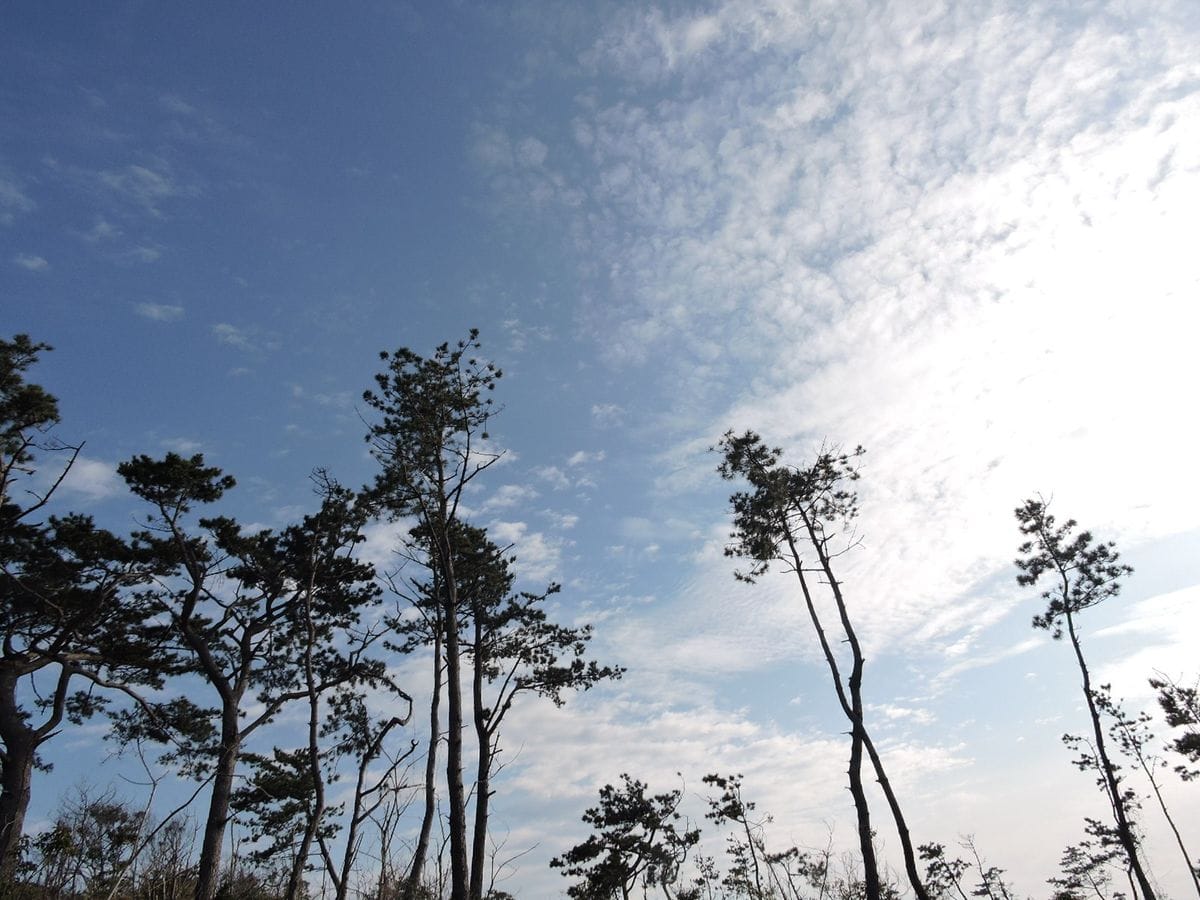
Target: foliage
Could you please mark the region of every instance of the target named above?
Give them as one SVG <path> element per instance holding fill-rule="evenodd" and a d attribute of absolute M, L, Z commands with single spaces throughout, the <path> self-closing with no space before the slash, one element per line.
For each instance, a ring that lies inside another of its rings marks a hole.
<path fill-rule="evenodd" d="M 865 660 L 840 582 L 833 568 L 834 559 L 856 545 L 852 525 L 859 509 L 853 484 L 859 477 L 856 461 L 866 452 L 860 447 L 851 453 L 823 448 L 808 467 L 785 465 L 781 448 L 770 448 L 752 430 L 739 435 L 727 431 L 717 448 L 723 456 L 717 472 L 727 480 L 743 479 L 750 488 L 730 495 L 734 527 L 725 555 L 747 557 L 753 562 L 748 572 L 735 571 L 735 578 L 752 583 L 778 561 L 797 578 L 810 620 L 827 665 L 839 705 L 851 726 L 850 757 L 847 776 L 855 809 L 867 900 L 882 900 L 884 888 L 875 851 L 871 812 L 862 775 L 863 753 L 867 755 L 886 800 L 900 841 L 906 875 L 918 900 L 929 900 L 916 865 L 916 856 L 904 813 L 865 723 L 862 690 Z M 845 675 L 814 596 L 822 583 L 832 597 L 841 636 L 850 653 L 849 670 Z"/>
<path fill-rule="evenodd" d="M 926 863 L 925 883 L 932 896 L 952 900 L 966 900 L 970 897 L 988 898 L 988 900 L 1011 900 L 1010 890 L 1003 877 L 1005 872 L 997 867 L 986 865 L 980 855 L 972 838 L 965 838 L 960 845 L 971 853 L 972 861 L 949 856 L 944 845 L 937 843 L 924 844 L 919 848 L 920 858 Z M 964 883 L 965 876 L 973 871 L 976 881 L 972 886 Z"/>
<path fill-rule="evenodd" d="M 457 549 L 453 539 L 464 490 L 500 457 L 486 449 L 488 419 L 493 414 L 492 392 L 502 373 L 497 367 L 472 355 L 480 346 L 476 329 L 463 341 L 441 344 L 428 359 L 406 348 L 379 354 L 388 367 L 376 376 L 377 391 L 366 390 L 362 399 L 378 416 L 367 432 L 368 448 L 381 467 L 369 495 L 378 510 L 389 519 L 414 518 L 418 537 L 405 549 L 410 558 L 422 558 L 430 571 L 438 604 L 439 633 L 445 640 L 435 664 L 435 683 L 441 686 L 440 666 L 445 662 L 448 713 L 445 774 L 449 806 L 450 869 L 453 900 L 480 900 L 482 889 L 480 866 L 473 873 L 468 859 L 466 796 L 462 772 L 464 713 L 461 676 L 460 615 L 464 614 L 459 592 Z M 434 799 L 430 791 L 409 881 L 410 894 L 420 882 L 433 816 Z M 432 761 L 439 729 L 434 727 L 429 756 Z M 436 711 L 439 700 L 436 690 L 430 705 Z M 476 817 L 486 826 L 486 815 Z"/>
<path fill-rule="evenodd" d="M 96 692 L 97 686 L 123 687 L 132 684 L 158 686 L 171 658 L 159 645 L 157 628 L 147 623 L 145 606 L 131 589 L 148 577 L 144 561 L 129 545 L 81 514 L 42 517 L 55 493 L 69 473 L 83 445 L 64 445 L 50 434 L 59 419 L 57 400 L 42 387 L 25 381 L 25 373 L 49 347 L 20 334 L 10 341 L 0 340 L 0 748 L 0 882 L 12 879 L 31 790 L 32 771 L 39 765 L 38 749 L 60 731 L 63 722 L 78 723 L 104 708 L 108 698 Z M 59 464 L 39 478 L 38 468 L 42 456 L 59 457 Z"/>
<path fill-rule="evenodd" d="M 1150 684 L 1158 693 L 1157 698 L 1168 726 L 1177 729 L 1183 729 L 1183 733 L 1173 737 L 1169 744 L 1169 749 L 1184 758 L 1188 763 L 1177 765 L 1175 770 L 1185 781 L 1200 778 L 1200 768 L 1192 768 L 1200 764 L 1200 681 L 1191 686 L 1182 686 L 1160 674 L 1150 680 Z"/>
<path fill-rule="evenodd" d="M 1120 562 L 1114 543 L 1097 543 L 1089 531 L 1074 532 L 1078 523 L 1072 519 L 1059 526 L 1043 499 L 1029 499 L 1015 511 L 1021 533 L 1030 538 L 1019 546 L 1020 557 L 1014 562 L 1020 571 L 1016 581 L 1022 586 L 1034 586 L 1047 575 L 1052 585 L 1040 594 L 1047 607 L 1033 618 L 1033 627 L 1050 631 L 1055 640 L 1063 638 L 1063 627 L 1073 616 L 1119 594 L 1122 579 L 1132 573 L 1132 568 Z"/>
<path fill-rule="evenodd" d="M 1089 739 L 1065 734 L 1065 743 L 1080 753 L 1075 762 L 1080 769 L 1094 771 L 1112 813 L 1113 827 L 1094 825 L 1091 832 L 1106 850 L 1114 842 L 1123 853 L 1144 900 L 1155 900 L 1156 894 L 1143 865 L 1140 841 L 1133 819 L 1136 795 L 1121 785 L 1120 768 L 1109 755 L 1102 718 L 1107 692 L 1093 688 L 1075 616 L 1120 593 L 1121 580 L 1133 571 L 1120 561 L 1114 543 L 1097 543 L 1089 531 L 1076 532 L 1077 523 L 1071 519 L 1059 526 L 1042 499 L 1030 499 L 1015 510 L 1021 533 L 1028 538 L 1019 547 L 1017 583 L 1022 586 L 1035 586 L 1045 578 L 1051 585 L 1040 594 L 1046 609 L 1033 618 L 1033 627 L 1050 631 L 1056 641 L 1067 635 L 1082 679 L 1082 688 L 1092 727 Z"/>
<path fill-rule="evenodd" d="M 551 861 L 551 867 L 562 868 L 564 876 L 582 879 L 568 889 L 568 894 L 577 900 L 628 899 L 639 885 L 644 893 L 656 887 L 669 887 L 679 880 L 681 867 L 690 851 L 699 841 L 699 830 L 689 828 L 677 810 L 683 794 L 682 790 L 649 795 L 646 783 L 622 773 L 619 788 L 607 783 L 600 791 L 598 806 L 588 809 L 581 819 L 595 830 L 587 839 Z"/>
<path fill-rule="evenodd" d="M 275 719 L 286 705 L 344 685 L 378 681 L 383 675 L 382 663 L 362 656 L 363 636 L 357 633 L 363 610 L 379 602 L 372 567 L 353 558 L 352 550 L 361 541 L 362 515 L 355 510 L 352 494 L 329 481 L 320 481 L 321 509 L 279 532 L 265 530 L 249 533 L 229 517 L 193 517 L 193 507 L 218 501 L 235 483 L 233 478 L 206 464 L 200 454 L 187 459 L 172 453 L 160 460 L 140 455 L 118 467 L 133 492 L 151 507 L 145 528 L 136 535 L 141 550 L 158 561 L 159 586 L 147 595 L 159 615 L 169 623 L 176 654 L 207 684 L 216 705 L 204 709 L 185 696 L 166 701 L 145 700 L 119 717 L 115 733 L 124 740 L 148 738 L 172 743 L 166 756 L 194 778 L 212 778 L 210 807 L 202 845 L 197 894 L 204 898 L 213 895 L 236 770 L 246 738 Z"/>

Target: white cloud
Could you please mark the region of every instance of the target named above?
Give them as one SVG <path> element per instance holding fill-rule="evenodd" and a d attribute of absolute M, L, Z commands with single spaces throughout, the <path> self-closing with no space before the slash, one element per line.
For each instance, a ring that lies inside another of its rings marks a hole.
<path fill-rule="evenodd" d="M 162 255 L 162 248 L 156 245 L 148 244 L 139 244 L 122 251 L 117 254 L 118 258 L 127 261 L 146 263 L 150 263 L 159 259 Z"/>
<path fill-rule="evenodd" d="M 173 199 L 195 196 L 198 192 L 195 186 L 184 183 L 174 174 L 170 166 L 163 160 L 155 160 L 146 165 L 132 164 L 119 169 L 102 171 L 96 176 L 100 185 L 117 196 L 139 207 L 150 216 L 161 217 L 163 203 Z"/>
<path fill-rule="evenodd" d="M 122 231 L 103 217 L 98 216 L 95 221 L 91 229 L 81 235 L 84 240 L 89 243 L 99 243 L 105 241 L 114 239 L 121 236 Z"/>
<path fill-rule="evenodd" d="M 184 313 L 184 307 L 180 305 L 162 304 L 150 302 L 144 302 L 136 304 L 135 311 L 142 316 L 157 321 L 172 321 L 181 318 Z"/>
<path fill-rule="evenodd" d="M 621 406 L 614 403 L 603 403 L 601 404 L 593 404 L 591 408 L 591 415 L 594 424 L 599 427 L 614 427 L 623 424 L 626 410 Z"/>
<path fill-rule="evenodd" d="M 543 510 L 541 514 L 548 519 L 554 529 L 562 531 L 569 530 L 575 527 L 579 521 L 579 516 L 574 514 L 563 513 L 552 510 Z"/>
<path fill-rule="evenodd" d="M 125 489 L 124 483 L 112 464 L 88 457 L 78 456 L 60 487 L 66 493 L 78 495 L 90 501 L 100 501 L 122 493 Z"/>
<path fill-rule="evenodd" d="M 311 392 L 298 384 L 293 384 L 291 388 L 293 397 L 299 400 L 307 400 L 322 406 L 346 410 L 352 409 L 357 398 L 353 392 L 349 391 L 325 392 Z"/>
<path fill-rule="evenodd" d="M 568 459 L 566 464 L 570 467 L 575 467 L 589 463 L 600 462 L 605 459 L 605 451 L 601 450 L 595 451 L 588 451 L 580 450 L 573 453 Z"/>
<path fill-rule="evenodd" d="M 532 339 L 542 343 L 552 339 L 553 333 L 549 327 L 544 325 L 533 325 L 516 318 L 507 318 L 501 324 L 508 336 L 508 347 L 511 352 L 518 353 L 524 352 Z"/>
<path fill-rule="evenodd" d="M 495 491 L 491 492 L 480 508 L 481 512 L 485 513 L 502 509 L 508 509 L 535 499 L 538 495 L 537 491 L 530 486 L 524 485 L 506 484 L 498 487 Z"/>
<path fill-rule="evenodd" d="M 571 487 L 571 482 L 562 469 L 556 466 L 542 466 L 534 468 L 534 474 L 542 480 L 547 482 L 556 490 L 562 490 Z"/>
<path fill-rule="evenodd" d="M 545 144 L 533 137 L 527 137 L 520 141 L 515 148 L 516 161 L 523 167 L 530 168 L 541 166 L 546 158 L 548 149 Z"/>
<path fill-rule="evenodd" d="M 196 108 L 176 95 L 172 94 L 164 94 L 159 99 L 159 103 L 162 108 L 168 112 L 177 115 L 187 117 L 195 116 L 197 112 Z"/>
<path fill-rule="evenodd" d="M 13 257 L 13 264 L 32 272 L 47 271 L 50 267 L 48 262 L 44 257 L 33 255 L 20 253 Z"/>
<path fill-rule="evenodd" d="M 547 537 L 543 532 L 530 530 L 525 522 L 499 520 L 488 523 L 488 537 L 500 548 L 511 547 L 517 558 L 515 569 L 520 577 L 535 583 L 543 583 L 558 579 L 561 562 L 561 540 Z"/>
<path fill-rule="evenodd" d="M 892 704 L 867 704 L 868 711 L 878 715 L 891 722 L 902 721 L 910 721 L 920 725 L 927 725 L 932 723 L 935 719 L 934 713 L 924 708 Z"/>
<path fill-rule="evenodd" d="M 197 453 L 203 452 L 204 446 L 200 441 L 178 436 L 163 439 L 159 442 L 161 446 L 182 456 L 191 456 Z"/>
<path fill-rule="evenodd" d="M 259 329 L 239 327 L 229 323 L 222 322 L 212 326 L 211 331 L 219 342 L 247 352 L 259 353 L 265 351 L 272 351 L 278 349 L 280 343 L 275 338 L 263 335 Z M 331 402 L 335 399 L 330 395 L 323 395 Z"/>
<path fill-rule="evenodd" d="M 18 215 L 30 212 L 36 208 L 36 204 L 24 191 L 22 187 L 15 178 L 6 177 L 0 172 L 0 225 L 13 225 Z"/>
<path fill-rule="evenodd" d="M 253 345 L 244 331 L 229 323 L 219 323 L 211 327 L 212 331 L 219 342 L 245 350 L 253 350 Z"/>
<path fill-rule="evenodd" d="M 825 438 L 867 445 L 862 494 L 864 548 L 838 564 L 872 614 L 860 627 L 873 652 L 915 644 L 963 658 L 1022 596 L 1015 588 L 980 594 L 979 583 L 1006 570 L 1016 542 L 1010 509 L 1033 489 L 1054 490 L 1061 510 L 1126 542 L 1200 525 L 1177 482 L 1200 435 L 1195 418 L 1178 415 L 1200 370 L 1187 338 L 1200 330 L 1200 311 L 1190 300 L 1200 279 L 1200 260 L 1185 244 L 1200 225 L 1200 92 L 1185 89 L 1195 64 L 1178 18 L 1049 20 L 1038 8 L 994 16 L 975 9 L 942 18 L 903 4 L 875 13 L 853 2 L 819 17 L 787 4 L 768 6 L 728 0 L 698 18 L 651 11 L 614 21 L 583 58 L 593 72 L 624 84 L 622 93 L 588 93 L 566 142 L 588 160 L 565 181 L 560 208 L 597 298 L 585 319 L 616 371 L 650 371 L 676 408 L 662 420 L 673 447 L 659 456 L 659 490 L 678 501 L 713 481 L 711 445 L 726 427 L 760 429 L 799 463 Z M 1154 435 L 1155 465 L 1144 466 L 1146 435 Z M 566 197 L 572 190 L 587 194 L 582 207 Z M 552 143 L 546 166 L 561 158 Z"/>
<path fill-rule="evenodd" d="M 1197 668 L 1195 635 L 1200 634 L 1200 584 L 1134 602 L 1120 623 L 1100 629 L 1086 637 L 1087 649 L 1100 651 L 1104 662 L 1094 663 L 1096 682 L 1112 684 L 1115 697 L 1124 697 L 1143 706 L 1153 706 L 1154 692 L 1147 682 L 1157 671 L 1173 679 L 1194 677 Z M 1106 644 L 1115 642 L 1122 648 L 1115 653 Z M 1119 597 L 1108 602 L 1120 603 Z"/>
<path fill-rule="evenodd" d="M 563 710 L 546 703 L 529 702 L 514 710 L 513 725 L 521 731 L 501 736 L 504 747 L 512 748 L 522 734 L 538 736 L 520 742 L 518 759 L 497 785 L 511 816 L 541 842 L 520 874 L 525 894 L 550 897 L 569 883 L 542 863 L 586 836 L 578 816 L 595 802 L 598 789 L 626 772 L 648 783 L 654 792 L 684 788 L 684 814 L 699 825 L 705 813 L 703 774 L 741 772 L 746 798 L 772 819 L 766 830 L 769 847 L 779 850 L 792 845 L 824 847 L 830 837 L 831 821 L 849 818 L 851 807 L 844 780 L 829 773 L 845 771 L 847 746 L 841 736 L 793 726 L 784 720 L 765 724 L 740 711 L 721 708 L 693 684 L 667 681 L 640 697 L 624 689 L 627 680 L 643 677 L 631 671 L 624 680 L 592 694 L 571 698 Z M 900 796 L 911 796 L 917 787 L 961 771 L 969 763 L 958 746 L 919 746 L 902 743 L 887 747 L 887 760 Z M 705 828 L 706 852 L 721 853 L 722 838 L 711 825 Z M 837 852 L 853 846 L 853 829 L 837 830 L 832 838 Z"/>

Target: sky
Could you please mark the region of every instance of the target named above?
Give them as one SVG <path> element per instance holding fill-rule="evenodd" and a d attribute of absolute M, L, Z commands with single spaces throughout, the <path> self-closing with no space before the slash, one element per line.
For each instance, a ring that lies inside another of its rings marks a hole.
<path fill-rule="evenodd" d="M 568 883 L 544 864 L 584 835 L 578 815 L 625 770 L 664 791 L 681 783 L 700 817 L 702 774 L 741 771 L 778 844 L 853 846 L 844 730 L 793 583 L 782 574 L 739 585 L 723 552 L 731 522 L 711 447 L 727 429 L 759 431 L 799 466 L 824 445 L 864 446 L 858 550 L 838 561 L 852 614 L 866 644 L 868 716 L 919 843 L 974 834 L 982 852 L 1034 897 L 1102 799 L 1058 739 L 1087 725 L 1068 649 L 1029 627 L 1037 599 L 1015 584 L 1016 505 L 1036 492 L 1119 547 L 1136 570 L 1119 598 L 1086 616 L 1085 643 L 1098 674 L 1135 708 L 1150 707 L 1149 675 L 1195 676 L 1200 600 L 1195 337 L 1200 331 L 1200 6 L 1189 0 L 1030 2 L 812 2 L 403 4 L 49 4 L 7 3 L 0 32 L 0 307 L 4 335 L 26 332 L 55 346 L 32 375 L 61 399 L 61 437 L 87 442 L 62 499 L 122 529 L 133 522 L 115 466 L 135 453 L 198 452 L 239 479 L 227 508 L 246 522 L 275 528 L 313 506 L 307 473 L 322 465 L 348 485 L 371 479 L 361 398 L 385 348 L 430 351 L 479 327 L 485 353 L 504 370 L 492 439 L 505 456 L 467 500 L 472 521 L 515 549 L 523 585 L 562 582 L 556 614 L 595 625 L 594 656 L 627 667 L 625 678 L 558 708 L 528 703 L 511 717 L 493 821 L 520 862 L 502 886 L 521 897 L 559 897 Z M 42 822 L 75 777 L 69 754 L 109 754 L 98 722 L 47 751 L 67 761 L 34 785 Z M 1186 875 L 1155 821 L 1147 821 L 1153 874 L 1170 893 L 1184 891 Z M 1169 784 L 1169 795 L 1190 833 L 1200 832 L 1197 788 Z M 395 533 L 378 527 L 366 550 L 385 565 Z"/>

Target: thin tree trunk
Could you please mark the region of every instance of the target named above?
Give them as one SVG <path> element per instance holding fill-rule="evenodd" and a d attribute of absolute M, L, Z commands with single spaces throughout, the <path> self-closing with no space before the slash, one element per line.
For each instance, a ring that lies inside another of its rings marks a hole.
<path fill-rule="evenodd" d="M 472 683 L 473 719 L 477 741 L 477 763 L 475 809 L 470 877 L 470 900 L 482 900 L 484 867 L 486 852 L 488 813 L 492 756 L 491 736 L 485 716 L 483 690 L 485 660 L 479 609 L 474 614 L 474 638 Z"/>
<path fill-rule="evenodd" d="M 1196 866 L 1192 863 L 1190 855 L 1174 819 L 1170 814 L 1159 786 L 1157 780 L 1148 764 L 1138 751 L 1138 761 L 1150 782 L 1159 806 L 1175 838 L 1178 847 L 1184 860 L 1198 895 L 1200 895 L 1200 874 L 1198 874 Z"/>
<path fill-rule="evenodd" d="M 818 555 L 824 573 L 832 591 L 844 631 L 852 652 L 854 666 L 849 684 L 852 706 L 879 784 L 884 793 L 894 820 L 900 841 L 907 876 L 918 900 L 930 900 L 919 873 L 909 830 L 897 798 L 885 773 L 881 759 L 865 728 L 861 695 L 862 670 L 865 661 L 840 588 L 840 584 L 834 575 L 829 557 L 825 550 L 824 540 L 818 535 L 809 519 L 805 515 L 805 525 L 810 539 Z"/>
<path fill-rule="evenodd" d="M 305 865 L 311 852 L 313 842 L 326 806 L 324 781 L 321 767 L 319 739 L 320 715 L 320 698 L 317 688 L 313 657 L 316 635 L 312 612 L 312 594 L 313 586 L 310 582 L 305 602 L 305 619 L 306 633 L 304 667 L 305 683 L 308 694 L 309 713 L 308 732 L 308 763 L 313 790 L 312 804 L 305 823 L 305 829 L 291 869 L 286 894 L 287 900 L 296 900 L 303 885 L 302 879 Z"/>
<path fill-rule="evenodd" d="M 1090 674 L 1073 621 L 1069 606 L 1065 614 L 1069 635 L 1081 673 L 1083 690 L 1092 722 L 1096 751 L 1102 770 L 1101 775 L 1108 793 L 1115 821 L 1118 839 L 1126 854 L 1130 870 L 1145 900 L 1156 900 L 1156 895 L 1143 868 L 1137 843 L 1113 765 L 1109 758 L 1104 739 L 1100 713 L 1096 706 L 1091 686 Z"/>
<path fill-rule="evenodd" d="M 462 777 L 463 709 L 461 686 L 461 656 L 457 616 L 458 594 L 448 528 L 444 528 L 438 537 L 443 575 L 448 701 L 447 758 L 447 787 L 449 806 L 451 893 L 450 900 L 467 900 L 469 887 L 465 808 L 465 794 Z"/>
<path fill-rule="evenodd" d="M 738 801 L 742 809 L 742 817 L 741 821 L 747 840 L 747 847 L 751 856 L 753 867 L 757 897 L 761 900 L 765 897 L 763 890 L 758 855 L 753 836 L 746 814 L 746 806 L 742 803 L 739 786 L 738 791 Z"/>
<path fill-rule="evenodd" d="M 228 820 L 233 781 L 240 750 L 240 738 L 237 732 L 236 708 L 223 714 L 223 731 L 233 737 L 223 737 L 213 781 L 209 810 L 205 826 L 198 866 L 195 900 L 210 900 L 215 895 L 218 885 L 222 852 L 222 844 Z"/>
<path fill-rule="evenodd" d="M 414 900 L 423 874 L 423 869 L 428 850 L 432 826 L 436 813 L 436 791 L 437 751 L 440 740 L 440 700 L 442 689 L 442 656 L 443 632 L 441 606 L 436 613 L 433 651 L 434 669 L 433 686 L 430 707 L 430 730 L 425 772 L 424 801 L 425 805 L 420 829 L 411 867 L 404 888 L 404 900 Z"/>
<path fill-rule="evenodd" d="M 848 773 L 849 786 L 856 812 L 857 826 L 864 869 L 864 887 L 867 900 L 881 900 L 882 893 L 870 819 L 870 812 L 861 777 L 861 762 L 865 736 L 861 714 L 856 714 L 854 706 L 847 698 L 836 657 L 829 642 L 815 605 L 802 565 L 802 558 L 790 526 L 781 513 L 781 526 L 792 557 L 793 565 L 804 596 L 807 609 L 832 677 L 839 702 L 851 725 L 851 751 Z M 857 660 L 859 675 L 861 679 L 861 660 Z"/>

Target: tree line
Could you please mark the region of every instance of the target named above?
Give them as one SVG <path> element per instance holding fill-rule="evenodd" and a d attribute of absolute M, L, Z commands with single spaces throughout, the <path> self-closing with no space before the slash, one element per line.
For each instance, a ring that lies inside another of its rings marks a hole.
<path fill-rule="evenodd" d="M 364 827 L 393 828 L 410 797 L 403 775 L 422 749 L 425 761 L 421 825 L 407 870 L 394 874 L 384 860 L 377 892 L 411 899 L 446 889 L 451 897 L 478 900 L 491 894 L 489 808 L 501 746 L 501 729 L 520 694 L 539 695 L 560 706 L 570 694 L 622 673 L 587 657 L 591 628 L 556 624 L 545 607 L 557 584 L 536 593 L 515 590 L 515 556 L 461 516 L 463 492 L 500 457 L 488 449 L 486 430 L 500 369 L 478 358 L 476 332 L 425 357 L 406 349 L 380 355 L 385 367 L 363 399 L 374 415 L 365 439 L 379 467 L 373 483 L 352 491 L 324 471 L 313 472 L 317 509 L 279 530 L 250 530 L 218 509 L 236 480 L 196 455 L 135 456 L 117 468 L 142 511 L 138 530 L 118 536 L 82 514 L 45 514 L 82 448 L 57 439 L 58 401 L 25 374 L 49 347 L 22 335 L 0 342 L 0 607 L 0 889 L 22 896 L 54 895 L 52 871 L 76 837 L 66 818 L 47 835 L 27 835 L 25 822 L 41 748 L 67 728 L 102 713 L 110 717 L 112 736 L 129 748 L 160 748 L 160 760 L 208 792 L 196 859 L 172 883 L 170 897 L 212 898 L 234 883 L 222 849 L 233 817 L 250 822 L 254 860 L 274 873 L 277 896 L 304 897 L 307 873 L 317 871 L 340 900 L 359 888 Z M 107 834 L 125 833 L 125 845 L 96 851 L 107 865 L 73 868 L 96 877 L 58 880 L 57 889 L 121 897 L 132 891 L 138 853 L 180 833 L 168 818 L 154 826 L 112 801 L 80 803 L 74 818 Z M 390 675 L 397 656 L 431 646 L 429 729 L 424 748 L 398 737 L 416 713 L 410 693 Z M 397 571 L 380 573 L 356 555 L 369 521 L 401 523 Z M 250 741 L 285 713 L 306 722 L 294 745 L 251 753 Z M 446 797 L 449 866 L 432 884 L 425 870 L 439 813 L 439 778 Z M 351 801 L 332 805 L 329 787 L 348 770 L 355 781 Z M 467 733 L 475 740 L 475 772 L 465 778 L 463 744 Z"/>
<path fill-rule="evenodd" d="M 793 576 L 831 679 L 834 696 L 849 725 L 848 787 L 855 811 L 858 852 L 851 858 L 836 858 L 831 850 L 769 849 L 763 829 L 770 817 L 754 815 L 754 803 L 744 798 L 741 775 L 707 774 L 702 782 L 721 793 L 709 797 L 707 818 L 728 829 L 724 865 L 698 852 L 690 867 L 684 864 L 702 836 L 679 812 L 683 789 L 657 794 L 628 774 L 601 789 L 598 804 L 582 816 L 594 833 L 551 863 L 574 881 L 567 893 L 578 900 L 647 896 L 650 891 L 678 900 L 741 898 L 792 900 L 892 900 L 906 894 L 918 898 L 1013 900 L 1003 869 L 987 864 L 972 839 L 963 840 L 964 860 L 938 841 L 916 844 L 867 723 L 863 698 L 865 658 L 834 562 L 853 547 L 861 447 L 849 452 L 824 447 L 808 465 L 793 465 L 755 433 L 726 433 L 714 450 L 720 454 L 719 475 L 743 486 L 729 498 L 734 526 L 725 555 L 749 562 L 734 577 L 750 584 L 774 569 Z M 1084 820 L 1084 838 L 1063 850 L 1059 874 L 1049 879 L 1053 900 L 1158 900 L 1162 895 L 1150 874 L 1140 821 L 1143 795 L 1152 799 L 1172 835 L 1180 863 L 1200 897 L 1200 860 L 1190 851 L 1162 793 L 1162 770 L 1170 765 L 1157 755 L 1147 713 L 1128 714 L 1107 684 L 1095 684 L 1078 625 L 1082 613 L 1118 595 L 1124 578 L 1132 573 L 1111 542 L 1098 541 L 1073 520 L 1059 523 L 1042 498 L 1033 498 L 1014 510 L 1022 539 L 1015 562 L 1019 587 L 1040 587 L 1044 610 L 1033 617 L 1032 626 L 1069 645 L 1078 671 L 1087 714 L 1085 734 L 1063 736 L 1078 768 L 1095 776 L 1107 814 Z M 1181 685 L 1160 674 L 1150 679 L 1168 726 L 1177 731 L 1164 749 L 1175 756 L 1174 771 L 1186 782 L 1200 777 L 1200 686 Z M 875 852 L 878 835 L 863 775 L 867 766 L 882 795 L 902 853 L 903 879 L 892 877 Z M 1140 791 L 1125 770 L 1142 777 Z"/>
<path fill-rule="evenodd" d="M 559 585 L 517 591 L 517 558 L 464 516 L 464 492 L 501 459 L 487 435 L 501 370 L 481 356 L 477 331 L 423 356 L 407 348 L 382 353 L 374 387 L 364 393 L 367 447 L 378 468 L 371 483 L 352 490 L 325 470 L 313 471 L 314 511 L 279 529 L 251 529 L 220 511 L 236 480 L 198 455 L 136 455 L 117 468 L 141 512 L 133 532 L 118 536 L 86 515 L 59 511 L 55 497 L 83 448 L 57 438 L 58 400 L 26 376 L 48 346 L 21 334 L 0 344 L 0 897 L 304 898 L 318 882 L 324 897 L 498 899 L 496 841 L 489 831 L 495 774 L 502 768 L 501 730 L 522 694 L 562 705 L 571 694 L 622 676 L 622 669 L 589 658 L 591 627 L 556 624 L 548 611 Z M 566 893 L 576 898 L 799 898 L 849 900 L 1011 898 L 1001 870 L 988 865 L 971 842 L 964 860 L 938 842 L 916 843 L 864 713 L 865 657 L 835 563 L 852 546 L 861 450 L 823 449 L 809 465 L 795 466 L 753 432 L 729 433 L 718 443 L 719 475 L 740 485 L 730 498 L 734 528 L 726 554 L 748 562 L 735 576 L 750 583 L 781 567 L 795 580 L 850 734 L 847 779 L 858 835 L 853 860 L 791 847 L 768 850 L 765 824 L 736 774 L 707 774 L 708 819 L 728 833 L 724 859 L 701 853 L 701 830 L 681 813 L 682 789 L 655 794 L 632 774 L 605 788 L 583 818 L 593 834 L 551 863 L 573 881 Z M 1069 645 L 1078 668 L 1088 717 L 1086 734 L 1064 738 L 1102 791 L 1108 814 L 1085 822 L 1085 838 L 1064 851 L 1055 900 L 1114 897 L 1158 900 L 1138 825 L 1142 798 L 1128 773 L 1144 778 L 1200 896 L 1200 872 L 1165 802 L 1148 716 L 1127 714 L 1108 686 L 1093 684 L 1077 623 L 1082 612 L 1116 595 L 1129 571 L 1115 550 L 1031 499 L 1018 508 L 1020 585 L 1041 588 L 1045 609 L 1033 623 Z M 50 829 L 30 834 L 25 823 L 43 747 L 64 730 L 106 716 L 110 737 L 143 763 L 150 797 L 142 808 L 88 788 L 64 805 Z M 1159 676 L 1154 680 L 1184 780 L 1200 775 L 1200 706 L 1196 689 Z M 904 859 L 902 884 L 880 860 L 868 781 L 877 783 Z M 395 569 L 379 572 L 359 555 L 369 524 L 396 523 Z M 396 660 L 426 654 L 429 708 L 415 710 L 412 687 L 395 679 Z M 191 797 L 164 815 L 152 806 L 165 770 L 193 782 Z M 244 828 L 246 853 L 226 850 L 233 822 Z M 190 823 L 185 810 L 206 799 L 202 821 Z M 407 736 L 419 715 L 426 726 L 420 740 Z M 287 734 L 290 745 L 256 749 Z"/>

